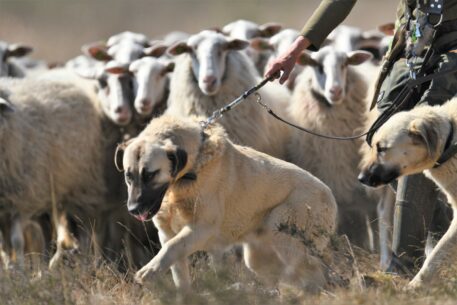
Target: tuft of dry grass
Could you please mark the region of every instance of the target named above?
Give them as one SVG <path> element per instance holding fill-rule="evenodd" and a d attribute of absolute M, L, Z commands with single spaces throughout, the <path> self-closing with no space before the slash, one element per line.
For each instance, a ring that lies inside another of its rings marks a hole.
<path fill-rule="evenodd" d="M 30 271 L 0 270 L 0 305 L 21 304 L 109 305 L 138 304 L 177 305 L 236 304 L 304 304 L 317 305 L 368 304 L 373 305 L 396 304 L 400 305 L 457 304 L 457 280 L 455 270 L 448 270 L 446 275 L 449 280 L 426 290 L 412 292 L 403 290 L 408 280 L 392 275 L 387 275 L 376 270 L 378 257 L 357 248 L 352 248 L 352 254 L 343 252 L 349 251 L 343 238 L 334 237 L 332 242 L 334 250 L 339 250 L 325 258 L 331 269 L 346 281 L 341 281 L 316 295 L 312 295 L 284 286 L 274 289 L 263 286 L 249 270 L 233 255 L 228 257 L 224 265 L 216 268 L 205 254 L 198 253 L 192 257 L 192 264 L 193 292 L 184 296 L 179 294 L 174 287 L 170 273 L 164 274 L 158 281 L 142 286 L 132 282 L 134 271 L 130 270 L 126 273 L 120 273 L 114 265 L 103 263 L 97 266 L 92 257 L 81 256 L 66 262 L 53 273 L 43 269 L 39 278 Z M 359 270 L 363 279 L 362 288 L 354 270 Z M 356 263 L 357 269 L 352 265 Z"/>

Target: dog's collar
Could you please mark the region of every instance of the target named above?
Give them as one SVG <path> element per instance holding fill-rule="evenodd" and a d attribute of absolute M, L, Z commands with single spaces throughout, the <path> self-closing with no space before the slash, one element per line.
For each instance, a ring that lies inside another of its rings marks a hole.
<path fill-rule="evenodd" d="M 452 141 L 454 137 L 454 126 L 452 121 L 449 121 L 450 127 L 450 131 L 447 138 L 444 149 L 440 157 L 435 163 L 434 168 L 436 168 L 440 166 L 451 158 L 456 154 L 457 154 L 457 142 L 452 142 Z"/>

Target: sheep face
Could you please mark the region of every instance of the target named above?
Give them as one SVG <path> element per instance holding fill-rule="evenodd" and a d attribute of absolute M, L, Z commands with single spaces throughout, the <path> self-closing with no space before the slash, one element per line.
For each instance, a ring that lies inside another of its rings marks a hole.
<path fill-rule="evenodd" d="M 237 39 L 229 38 L 219 33 L 212 31 L 203 31 L 198 34 L 194 35 L 189 38 L 187 43 L 183 42 L 176 44 L 170 48 L 169 52 L 173 55 L 178 55 L 184 53 L 190 53 L 192 60 L 192 71 L 200 89 L 204 94 L 209 96 L 217 94 L 221 86 L 226 69 L 226 64 L 227 54 L 232 51 L 242 50 L 250 44 L 246 41 Z"/>
<path fill-rule="evenodd" d="M 174 67 L 174 63 L 170 60 L 162 58 L 144 57 L 131 63 L 129 67 L 129 71 L 134 74 L 136 94 L 134 104 L 135 109 L 141 116 L 149 116 L 152 112 L 155 106 L 164 99 L 168 78 L 168 73 L 173 71 Z"/>
<path fill-rule="evenodd" d="M 347 81 L 346 83 L 348 65 L 358 65 L 372 58 L 371 54 L 365 51 L 343 52 L 337 51 L 332 47 L 328 46 L 323 48 L 319 51 L 311 54 L 306 53 L 302 53 L 298 60 L 299 63 L 306 66 L 310 69 L 312 69 L 312 74 L 311 89 L 314 95 L 316 95 L 319 100 L 323 100 L 329 106 L 341 105 L 346 95 L 347 87 Z"/>
<path fill-rule="evenodd" d="M 222 33 L 231 37 L 244 40 L 248 40 L 257 37 L 270 37 L 274 35 L 280 31 L 282 27 L 281 25 L 273 23 L 267 23 L 263 25 L 259 25 L 253 22 L 245 20 L 238 20 L 233 22 L 232 22 L 223 27 Z"/>
<path fill-rule="evenodd" d="M 132 117 L 131 101 L 133 100 L 133 83 L 132 76 L 128 73 L 126 68 L 124 72 L 109 72 L 103 73 L 98 79 L 98 94 L 104 113 L 116 124 L 120 126 L 128 125 L 131 121 Z"/>
<path fill-rule="evenodd" d="M 98 81 L 97 91 L 104 112 L 111 121 L 120 126 L 128 125 L 131 121 L 132 117 L 132 111 L 131 106 L 133 102 L 133 77 L 129 70 L 129 65 L 125 63 L 120 63 L 114 60 L 112 56 L 108 53 L 108 49 L 104 43 L 93 43 L 83 47 L 83 52 L 90 58 L 96 61 L 88 64 L 84 64 L 80 66 L 73 67 L 77 74 L 85 78 L 93 79 Z"/>
<path fill-rule="evenodd" d="M 28 54 L 33 51 L 33 48 L 32 48 L 28 46 L 16 44 L 9 44 L 5 42 L 1 41 L 0 42 L 0 77 L 4 77 L 10 75 L 8 60 L 9 59 L 13 57 L 22 57 Z"/>

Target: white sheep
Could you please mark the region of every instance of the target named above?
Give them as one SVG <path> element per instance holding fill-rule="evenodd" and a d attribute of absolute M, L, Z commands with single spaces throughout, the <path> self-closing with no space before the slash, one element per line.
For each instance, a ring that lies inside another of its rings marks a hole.
<path fill-rule="evenodd" d="M 251 21 L 243 20 L 241 19 L 230 23 L 224 26 L 221 31 L 224 34 L 232 38 L 250 41 L 251 39 L 260 38 L 268 38 L 278 33 L 281 29 L 282 25 L 275 23 L 268 23 L 260 25 Z M 268 56 L 264 56 L 264 54 L 260 53 L 254 48 L 248 47 L 244 51 L 253 62 L 256 67 L 258 72 L 262 74 Z"/>
<path fill-rule="evenodd" d="M 235 99 L 248 89 L 257 84 L 260 80 L 254 67 L 245 54 L 238 51 L 247 47 L 249 42 L 228 37 L 213 31 L 203 31 L 198 34 L 191 36 L 187 42 L 180 42 L 169 49 L 170 54 L 181 55 L 175 59 L 175 70 L 171 77 L 170 88 L 170 94 L 166 113 L 178 116 L 186 116 L 193 115 L 208 116 L 223 106 Z M 252 96 L 235 109 L 227 113 L 221 118 L 220 123 L 224 126 L 232 140 L 238 143 L 249 146 L 277 157 L 285 158 L 285 146 L 289 133 L 288 128 L 272 118 L 261 108 L 255 102 L 256 97 Z M 268 85 L 259 91 L 264 101 L 275 109 L 284 109 L 290 97 L 287 89 L 272 85 Z"/>
<path fill-rule="evenodd" d="M 284 53 L 300 34 L 297 30 L 293 29 L 285 29 L 269 38 L 262 38 L 260 37 L 254 38 L 250 41 L 251 47 L 260 52 L 265 59 L 263 69 L 268 66 L 271 61 L 279 56 L 279 55 Z M 296 66 L 291 73 L 286 83 L 287 87 L 292 91 L 294 90 L 296 77 L 300 74 L 303 69 L 301 66 Z M 260 74 L 263 74 L 264 70 L 262 70 Z"/>
<path fill-rule="evenodd" d="M 57 263 L 64 249 L 77 248 L 79 244 L 69 232 L 66 214 L 75 215 L 75 219 L 81 219 L 84 226 L 90 231 L 90 218 L 102 202 L 106 188 L 103 180 L 102 153 L 102 130 L 100 122 L 100 111 L 86 95 L 76 86 L 47 80 L 27 79 L 12 79 L 2 78 L 0 82 L 0 145 L 2 149 L 2 161 L 0 165 L 0 199 L 2 206 L 9 205 L 26 218 L 45 212 L 50 212 L 53 207 L 58 211 L 54 214 L 57 226 L 57 251 L 50 263 Z"/>
<path fill-rule="evenodd" d="M 174 70 L 174 62 L 168 58 L 158 58 L 149 56 L 136 60 L 130 64 L 129 71 L 134 75 L 136 87 L 135 89 L 136 93 L 135 97 L 134 106 L 135 110 L 140 116 L 148 118 L 162 114 L 166 108 L 169 88 L 169 73 Z"/>
<path fill-rule="evenodd" d="M 361 132 L 365 128 L 368 114 L 366 101 L 367 85 L 362 75 L 359 75 L 353 67 L 367 61 L 372 57 L 370 53 L 362 51 L 346 52 L 337 51 L 332 47 L 328 46 L 313 54 L 303 53 L 299 59 L 299 63 L 305 65 L 305 69 L 298 78 L 289 109 L 289 114 L 297 124 L 323 134 L 338 136 L 348 136 Z M 332 189 L 339 207 L 339 229 L 341 233 L 346 233 L 351 240 L 360 246 L 368 248 L 373 245 L 368 238 L 368 231 L 360 228 L 366 227 L 366 216 L 370 216 L 370 221 L 376 218 L 376 204 L 368 195 L 365 188 L 357 181 L 358 168 L 361 157 L 359 151 L 364 139 L 359 139 L 351 141 L 339 141 L 324 139 L 295 130 L 292 134 L 289 149 L 289 157 L 291 162 L 309 171 L 324 182 Z"/>

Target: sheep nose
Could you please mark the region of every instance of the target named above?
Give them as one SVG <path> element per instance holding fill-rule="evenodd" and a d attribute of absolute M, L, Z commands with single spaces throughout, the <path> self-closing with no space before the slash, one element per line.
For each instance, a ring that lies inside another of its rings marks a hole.
<path fill-rule="evenodd" d="M 209 86 L 213 86 L 216 82 L 216 80 L 217 80 L 215 76 L 210 75 L 203 77 L 203 83 L 204 83 Z"/>
<path fill-rule="evenodd" d="M 123 106 L 119 106 L 115 108 L 114 112 L 117 114 L 126 113 L 127 111 L 127 107 Z"/>
<path fill-rule="evenodd" d="M 342 92 L 342 87 L 340 86 L 333 86 L 330 90 L 330 92 L 333 96 L 337 97 L 341 96 Z"/>

